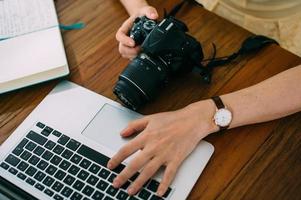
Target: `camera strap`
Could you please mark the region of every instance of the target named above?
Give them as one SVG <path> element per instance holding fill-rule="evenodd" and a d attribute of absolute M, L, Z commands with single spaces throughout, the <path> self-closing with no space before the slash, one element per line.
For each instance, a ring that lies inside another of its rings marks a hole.
<path fill-rule="evenodd" d="M 216 67 L 222 66 L 230 63 L 238 57 L 241 56 L 250 54 L 258 51 L 269 44 L 275 44 L 279 45 L 279 43 L 275 40 L 265 36 L 259 35 L 254 35 L 256 36 L 251 36 L 244 40 L 239 50 L 228 56 L 220 57 L 216 58 L 216 47 L 214 43 L 213 45 L 214 51 L 211 59 L 204 60 L 196 67 L 198 67 L 198 71 L 202 77 L 204 82 L 209 83 L 211 82 L 211 78 L 213 69 Z M 209 62 L 205 65 L 203 65 L 204 62 Z"/>

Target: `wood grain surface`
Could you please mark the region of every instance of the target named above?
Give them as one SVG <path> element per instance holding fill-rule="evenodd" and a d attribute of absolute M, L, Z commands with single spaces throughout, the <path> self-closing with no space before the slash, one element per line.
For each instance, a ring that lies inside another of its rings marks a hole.
<path fill-rule="evenodd" d="M 209 163 L 192 190 L 188 199 L 193 200 L 203 199 L 207 200 L 216 199 L 282 199 L 294 200 L 301 199 L 301 113 L 271 122 L 237 128 L 229 131 L 223 135 L 211 135 L 205 139 L 215 145 L 215 152 Z M 115 39 L 115 33 L 122 23 L 128 16 L 119 1 L 115 0 L 57 0 L 56 5 L 59 17 L 61 23 L 67 24 L 81 21 L 86 23 L 86 29 L 62 32 L 71 73 L 67 79 L 114 100 L 118 100 L 112 91 L 120 73 L 126 66 L 129 61 L 121 57 L 118 52 L 118 44 Z M 155 101 L 138 111 L 147 114 L 178 109 L 193 102 L 230 92 L 255 84 L 278 73 L 301 63 L 301 59 L 278 46 L 272 45 L 257 53 L 241 58 L 225 67 L 216 68 L 211 85 L 201 84 L 199 75 L 191 73 L 173 79 Z M 190 34 L 197 38 L 203 45 L 205 57 L 209 57 L 212 52 L 212 42 L 216 44 L 219 56 L 227 55 L 238 49 L 245 38 L 251 35 L 249 32 L 191 3 L 185 6 L 177 17 L 186 22 L 190 30 Z M 51 90 L 60 80 L 56 80 L 8 93 L 0 96 L 0 143 L 2 143 Z M 152 0 L 151 2 L 162 14 L 163 8 L 170 9 L 177 0 Z"/>

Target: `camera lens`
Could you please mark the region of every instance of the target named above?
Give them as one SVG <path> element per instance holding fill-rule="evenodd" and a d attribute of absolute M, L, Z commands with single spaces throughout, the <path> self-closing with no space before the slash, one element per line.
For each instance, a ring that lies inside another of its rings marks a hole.
<path fill-rule="evenodd" d="M 128 107 L 134 110 L 136 110 L 147 102 L 152 100 L 156 95 L 160 89 L 165 83 L 167 78 L 168 73 L 167 66 L 160 58 L 152 58 L 146 54 L 142 53 L 135 58 L 125 69 L 120 75 L 117 83 L 114 89 L 114 92 L 121 101 Z"/>

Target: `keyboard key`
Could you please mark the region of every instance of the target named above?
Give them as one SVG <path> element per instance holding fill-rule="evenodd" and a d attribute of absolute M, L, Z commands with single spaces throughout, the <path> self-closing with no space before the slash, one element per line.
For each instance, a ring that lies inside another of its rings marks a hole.
<path fill-rule="evenodd" d="M 79 172 L 80 168 L 74 165 L 73 165 L 69 168 L 68 172 L 72 174 L 73 175 L 75 175 Z"/>
<path fill-rule="evenodd" d="M 114 200 L 114 199 L 108 196 L 107 196 L 103 199 L 106 200 Z"/>
<path fill-rule="evenodd" d="M 59 137 L 63 134 L 61 133 L 60 132 L 55 130 L 55 131 L 52 132 L 52 134 L 58 137 Z"/>
<path fill-rule="evenodd" d="M 131 200 L 139 200 L 139 199 L 133 196 L 132 196 L 128 199 Z"/>
<path fill-rule="evenodd" d="M 53 128 L 52 128 L 48 126 L 47 126 L 43 129 L 46 131 L 50 133 L 53 131 Z"/>
<path fill-rule="evenodd" d="M 30 157 L 32 154 L 29 152 L 25 150 L 21 155 L 20 157 L 24 160 L 27 161 Z"/>
<path fill-rule="evenodd" d="M 125 192 L 121 190 L 120 190 L 116 197 L 118 200 L 126 200 L 129 195 Z"/>
<path fill-rule="evenodd" d="M 73 139 L 72 139 L 67 143 L 66 147 L 74 151 L 76 151 L 81 144 L 77 141 Z"/>
<path fill-rule="evenodd" d="M 125 165 L 121 164 L 119 165 L 115 168 L 112 170 L 114 172 L 119 174 L 125 167 Z"/>
<path fill-rule="evenodd" d="M 85 185 L 82 181 L 78 180 L 76 180 L 76 181 L 73 185 L 72 187 L 76 190 L 78 191 L 82 191 L 81 190 L 84 186 Z"/>
<path fill-rule="evenodd" d="M 67 135 L 63 135 L 59 138 L 58 142 L 59 144 L 64 145 L 69 141 L 70 137 L 66 136 Z"/>
<path fill-rule="evenodd" d="M 47 150 L 43 153 L 42 158 L 43 158 L 48 161 L 51 159 L 54 154 L 51 152 Z"/>
<path fill-rule="evenodd" d="M 37 182 L 36 181 L 30 178 L 27 178 L 26 181 L 28 184 L 33 185 Z"/>
<path fill-rule="evenodd" d="M 53 151 L 55 153 L 59 155 L 66 149 L 62 146 L 57 144 Z"/>
<path fill-rule="evenodd" d="M 57 181 L 53 184 L 52 189 L 55 190 L 56 192 L 60 192 L 64 185 L 61 183 Z"/>
<path fill-rule="evenodd" d="M 28 175 L 31 176 L 33 176 L 37 171 L 37 169 L 31 166 L 24 172 Z"/>
<path fill-rule="evenodd" d="M 46 170 L 46 173 L 50 174 L 48 175 L 53 175 L 57 170 L 57 168 L 55 166 L 51 165 L 50 164 Z"/>
<path fill-rule="evenodd" d="M 27 176 L 22 173 L 18 173 L 17 177 L 21 179 L 21 180 L 25 180 Z"/>
<path fill-rule="evenodd" d="M 48 163 L 43 160 L 42 160 L 38 163 L 37 167 L 42 170 L 44 170 L 48 165 Z"/>
<path fill-rule="evenodd" d="M 139 175 L 139 172 L 137 172 L 129 179 L 134 182 Z"/>
<path fill-rule="evenodd" d="M 37 145 L 34 143 L 30 141 L 25 147 L 25 149 L 30 150 L 28 151 L 32 151 Z"/>
<path fill-rule="evenodd" d="M 130 183 L 131 182 L 127 181 L 121 186 L 122 189 L 127 190 L 128 186 L 129 188 Z"/>
<path fill-rule="evenodd" d="M 109 184 L 106 182 L 102 180 L 100 180 L 96 187 L 101 190 L 104 191 L 105 191 Z"/>
<path fill-rule="evenodd" d="M 148 189 L 153 192 L 156 193 L 160 183 L 159 182 L 155 180 L 151 180 L 147 187 L 147 189 Z"/>
<path fill-rule="evenodd" d="M 143 189 L 139 192 L 138 197 L 139 197 L 144 200 L 146 200 L 150 197 L 151 193 L 148 191 L 144 189 Z"/>
<path fill-rule="evenodd" d="M 30 131 L 27 135 L 26 137 L 35 142 L 41 145 L 44 145 L 46 142 L 47 140 L 48 139 L 43 136 L 34 132 L 35 131 Z"/>
<path fill-rule="evenodd" d="M 117 175 L 113 173 L 112 173 L 109 178 L 108 181 L 112 183 L 113 183 L 113 181 L 116 177 Z"/>
<path fill-rule="evenodd" d="M 104 194 L 98 191 L 95 191 L 95 192 L 92 197 L 92 199 L 96 200 L 100 200 L 103 199 L 104 195 Z"/>
<path fill-rule="evenodd" d="M 53 197 L 55 200 L 63 200 L 65 199 L 61 196 L 57 194 Z"/>
<path fill-rule="evenodd" d="M 81 161 L 82 157 L 76 154 L 74 154 L 71 159 L 71 162 L 75 163 L 76 164 L 77 164 Z"/>
<path fill-rule="evenodd" d="M 164 199 L 158 196 L 154 195 L 149 199 L 152 200 L 164 200 Z"/>
<path fill-rule="evenodd" d="M 65 160 L 63 160 L 59 166 L 61 169 L 66 170 L 70 167 L 71 163 Z"/>
<path fill-rule="evenodd" d="M 80 194 L 76 192 L 74 192 L 70 198 L 72 200 L 81 200 L 83 196 L 83 195 Z"/>
<path fill-rule="evenodd" d="M 48 176 L 44 179 L 43 184 L 44 184 L 49 187 L 52 185 L 55 180 L 51 177 L 49 176 Z"/>
<path fill-rule="evenodd" d="M 44 186 L 39 183 L 38 182 L 35 186 L 35 188 L 36 188 L 41 191 L 43 191 L 45 188 L 45 186 Z"/>
<path fill-rule="evenodd" d="M 27 170 L 26 169 L 29 165 L 30 164 L 23 162 L 25 161 L 21 161 L 17 167 L 19 170 L 23 171 Z"/>
<path fill-rule="evenodd" d="M 62 171 L 63 170 L 58 170 L 54 177 L 58 179 L 59 180 L 64 180 L 62 179 L 66 176 L 66 172 Z"/>
<path fill-rule="evenodd" d="M 34 177 L 34 179 L 35 179 L 40 182 L 40 181 L 44 180 L 43 179 L 46 175 L 46 174 L 40 171 L 38 171 Z"/>
<path fill-rule="evenodd" d="M 98 175 L 102 178 L 105 179 L 110 175 L 110 171 L 107 170 L 103 168 Z"/>
<path fill-rule="evenodd" d="M 85 145 L 81 145 L 77 152 L 78 153 L 83 156 L 105 167 L 106 167 L 108 162 L 110 159 L 110 158 L 90 148 Z"/>
<path fill-rule="evenodd" d="M 164 198 L 168 197 L 168 196 L 171 192 L 171 188 L 169 187 L 163 196 Z"/>
<path fill-rule="evenodd" d="M 38 127 L 42 129 L 46 126 L 42 123 L 40 122 L 39 122 L 35 125 Z"/>
<path fill-rule="evenodd" d="M 48 140 L 44 146 L 46 148 L 50 150 L 52 150 L 56 144 L 56 143 L 50 140 Z"/>
<path fill-rule="evenodd" d="M 72 185 L 75 180 L 75 178 L 70 175 L 67 175 L 63 182 L 70 186 Z"/>
<path fill-rule="evenodd" d="M 118 191 L 118 189 L 113 187 L 114 186 L 110 185 L 106 192 L 110 195 L 114 197 Z"/>
<path fill-rule="evenodd" d="M 46 131 L 47 130 L 42 130 L 41 134 L 47 137 L 50 135 L 50 132 Z"/>
<path fill-rule="evenodd" d="M 13 151 L 14 154 L 18 156 L 23 152 L 23 149 L 25 145 L 26 145 L 29 140 L 25 138 L 17 145 L 17 146 Z"/>
<path fill-rule="evenodd" d="M 93 163 L 89 169 L 89 171 L 93 173 L 93 174 L 97 174 L 101 168 L 101 167 Z"/>
<path fill-rule="evenodd" d="M 6 162 L 13 166 L 17 166 L 20 161 L 20 159 L 15 156 L 11 154 L 5 159 Z"/>
<path fill-rule="evenodd" d="M 96 177 L 97 176 L 91 175 L 90 176 L 87 181 L 88 183 L 94 186 L 98 181 L 100 179 Z"/>
<path fill-rule="evenodd" d="M 84 170 L 81 170 L 77 176 L 79 178 L 84 181 L 86 180 L 89 174 L 89 173 Z"/>
<path fill-rule="evenodd" d="M 53 164 L 56 165 L 57 165 L 61 162 L 62 158 L 56 155 L 49 161 Z"/>
<path fill-rule="evenodd" d="M 87 185 L 86 185 L 82 192 L 86 195 L 89 196 L 91 196 L 94 191 L 94 190 L 91 186 Z"/>
<path fill-rule="evenodd" d="M 2 168 L 6 170 L 9 168 L 9 165 L 3 162 L 2 161 L 1 166 Z"/>
<path fill-rule="evenodd" d="M 43 154 L 45 150 L 43 147 L 39 146 L 32 152 L 35 154 L 39 156 Z"/>
<path fill-rule="evenodd" d="M 54 192 L 48 189 L 47 189 L 43 192 L 49 196 L 53 196 L 54 194 Z"/>
<path fill-rule="evenodd" d="M 74 191 L 72 189 L 66 186 L 65 186 L 61 193 L 62 195 L 68 198 L 72 193 Z"/>
<path fill-rule="evenodd" d="M 18 171 L 16 169 L 12 168 L 11 168 L 8 170 L 11 174 L 16 175 Z"/>
<path fill-rule="evenodd" d="M 85 169 L 89 169 L 87 168 L 91 165 L 91 161 L 87 160 L 88 159 L 83 159 L 80 164 L 80 166 L 84 168 Z"/>
<path fill-rule="evenodd" d="M 66 150 L 62 153 L 62 157 L 63 157 L 67 159 L 69 159 L 73 154 L 73 152 L 67 149 L 64 149 Z"/>
<path fill-rule="evenodd" d="M 33 165 L 36 165 L 40 160 L 40 158 L 34 155 L 32 155 L 28 162 Z"/>

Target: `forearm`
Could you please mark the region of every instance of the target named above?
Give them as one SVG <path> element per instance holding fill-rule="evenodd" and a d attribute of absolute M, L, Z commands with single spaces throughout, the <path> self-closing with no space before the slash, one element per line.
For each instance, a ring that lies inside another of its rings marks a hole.
<path fill-rule="evenodd" d="M 120 1 L 124 6 L 129 14 L 129 15 L 133 15 L 141 8 L 148 5 L 147 1 L 145 0 L 120 0 Z"/>
<path fill-rule="evenodd" d="M 279 118 L 301 111 L 301 65 L 283 72 L 253 86 L 231 93 L 220 96 L 224 103 L 233 113 L 233 117 L 230 128 L 273 120 Z M 213 117 L 215 106 L 212 100 L 205 100 L 207 101 L 202 101 L 192 104 L 193 109 L 198 109 L 199 114 L 205 107 L 207 112 Z M 208 134 L 209 133 L 215 132 L 217 127 L 209 126 Z"/>

